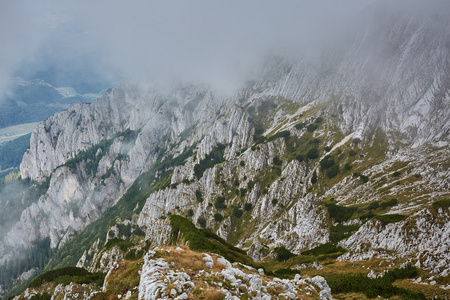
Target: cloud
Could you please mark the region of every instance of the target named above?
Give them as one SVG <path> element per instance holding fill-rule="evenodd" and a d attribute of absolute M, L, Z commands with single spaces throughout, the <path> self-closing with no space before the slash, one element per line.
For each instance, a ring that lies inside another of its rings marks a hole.
<path fill-rule="evenodd" d="M 207 0 L 185 1 L 147 1 L 141 0 L 123 1 L 113 0 L 85 1 L 26 1 L 2 1 L 0 5 L 0 33 L 1 49 L 0 90 L 4 93 L 12 77 L 19 68 L 26 69 L 29 64 L 45 67 L 51 60 L 66 63 L 68 68 L 78 65 L 83 61 L 88 61 L 95 74 L 115 79 L 120 77 L 143 78 L 157 82 L 165 82 L 175 79 L 212 84 L 217 88 L 225 90 L 233 89 L 239 81 L 269 53 L 280 53 L 292 55 L 303 53 L 313 53 L 317 44 L 334 36 L 338 25 L 373 1 L 367 0 L 323 1 L 294 1 L 290 0 L 276 1 L 259 0 L 237 1 L 211 1 Z"/>

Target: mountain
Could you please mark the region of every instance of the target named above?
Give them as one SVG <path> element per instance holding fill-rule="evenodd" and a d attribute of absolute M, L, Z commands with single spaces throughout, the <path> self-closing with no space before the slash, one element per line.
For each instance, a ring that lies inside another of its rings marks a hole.
<path fill-rule="evenodd" d="M 141 278 L 121 290 L 119 294 L 142 298 L 150 289 L 143 279 L 148 267 L 165 268 L 171 254 L 153 257 L 150 248 L 161 247 L 159 251 L 170 253 L 168 245 L 189 245 L 199 260 L 205 251 L 248 266 L 257 262 L 264 266 L 266 275 L 291 277 L 284 285 L 300 285 L 295 274 L 299 269 L 304 281 L 320 281 L 313 297 L 328 298 L 320 293 L 329 286 L 316 275 L 324 276 L 333 293 L 363 293 L 366 297 L 402 295 L 407 298 L 448 297 L 450 262 L 450 223 L 449 154 L 450 126 L 449 9 L 445 3 L 425 10 L 404 9 L 381 2 L 363 12 L 345 34 L 326 44 L 323 51 L 301 59 L 269 57 L 257 75 L 232 97 L 221 96 L 210 87 L 179 83 L 166 90 L 155 89 L 150 85 L 123 83 L 110 90 L 101 98 L 89 104 L 77 104 L 48 118 L 36 127 L 20 167 L 22 180 L 39 191 L 39 199 L 22 197 L 25 206 L 18 219 L 9 223 L 0 248 L 3 275 L 13 269 L 20 273 L 31 270 L 37 273 L 67 266 L 86 268 L 94 279 L 94 272 L 107 272 L 106 280 L 96 286 L 98 293 L 102 284 L 104 293 L 116 294 L 111 274 L 133 267 L 141 270 Z M 30 287 L 22 296 L 28 298 L 37 291 L 44 293 L 42 284 Z M 196 297 L 193 287 L 186 289 L 187 297 Z M 360 273 L 365 276 L 346 277 L 341 273 Z M 245 291 L 235 291 L 231 294 L 242 298 Z M 224 245 L 241 254 L 231 255 Z M 40 257 L 38 264 L 30 265 L 36 255 Z M 61 293 L 62 285 L 57 291 L 46 288 L 49 293 Z M 358 283 L 352 286 L 344 284 L 345 280 Z M 6 288 L 12 284 L 2 277 Z M 25 262 L 24 253 L 32 258 Z M 136 259 L 138 266 L 128 262 Z M 256 292 L 252 297 L 264 297 Z"/>

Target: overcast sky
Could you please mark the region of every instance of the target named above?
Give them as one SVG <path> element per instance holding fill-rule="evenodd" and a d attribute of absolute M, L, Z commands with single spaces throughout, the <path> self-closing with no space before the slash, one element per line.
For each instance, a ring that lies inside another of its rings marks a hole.
<path fill-rule="evenodd" d="M 316 44 L 333 36 L 339 25 L 373 1 L 369 0 L 275 1 L 256 0 L 242 1 L 227 0 L 221 1 L 204 0 L 180 1 L 146 1 L 142 0 L 120 1 L 111 0 L 95 1 L 63 1 L 47 0 L 43 1 L 5 0 L 0 2 L 0 94 L 3 95 L 10 85 L 11 79 L 18 71 L 32 65 L 34 69 L 45 68 L 49 61 L 57 62 L 69 69 L 74 65 L 79 65 L 84 61 L 101 76 L 115 80 L 123 77 L 132 79 L 141 78 L 163 82 L 174 78 L 196 82 L 207 83 L 226 90 L 234 86 L 269 53 L 295 55 L 305 52 L 313 52 Z"/>

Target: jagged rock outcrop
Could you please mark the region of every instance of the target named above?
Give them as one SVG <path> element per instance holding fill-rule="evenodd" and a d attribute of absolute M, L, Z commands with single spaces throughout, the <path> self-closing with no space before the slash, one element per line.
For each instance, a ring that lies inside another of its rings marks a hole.
<path fill-rule="evenodd" d="M 381 257 L 392 260 L 400 258 L 412 262 L 418 267 L 423 268 L 446 277 L 450 271 L 450 216 L 448 208 L 440 208 L 436 210 L 432 209 L 424 209 L 411 216 L 406 220 L 395 223 L 383 224 L 379 221 L 365 223 L 359 230 L 350 237 L 339 244 L 351 251 L 338 258 L 339 261 L 350 261 L 369 260 L 374 257 Z"/>

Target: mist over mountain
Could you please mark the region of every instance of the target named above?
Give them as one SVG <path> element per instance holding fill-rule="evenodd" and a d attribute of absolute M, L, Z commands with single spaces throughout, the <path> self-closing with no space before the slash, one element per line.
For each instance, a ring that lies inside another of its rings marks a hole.
<path fill-rule="evenodd" d="M 444 1 L 387 1 L 349 2 L 338 9 L 329 1 L 318 4 L 289 1 L 282 5 L 264 1 L 239 4 L 239 13 L 230 4 L 193 3 L 167 8 L 169 4 L 149 2 L 137 9 L 116 1 L 92 4 L 91 10 L 85 10 L 87 3 L 66 7 L 54 6 L 53 11 L 66 13 L 63 24 L 70 27 L 70 16 L 80 17 L 77 33 L 84 32 L 85 41 L 98 40 L 92 49 L 103 50 L 103 60 L 93 66 L 85 79 L 80 70 L 73 83 L 80 91 L 109 81 L 117 71 L 126 77 L 93 103 L 79 103 L 46 119 L 35 127 L 20 166 L 20 179 L 12 176 L 0 183 L 1 206 L 13 212 L 4 218 L 0 247 L 0 284 L 9 294 L 20 293 L 17 299 L 40 297 L 81 297 L 88 300 L 122 296 L 128 299 L 245 299 L 296 298 L 330 299 L 334 296 L 346 296 L 420 299 L 449 296 L 450 248 L 450 139 L 450 5 Z M 46 80 L 56 85 L 66 80 L 50 71 Z M 96 78 L 105 62 L 111 64 L 109 76 Z M 96 15 L 101 6 L 103 18 Z M 91 73 L 95 84 L 89 85 Z"/>

